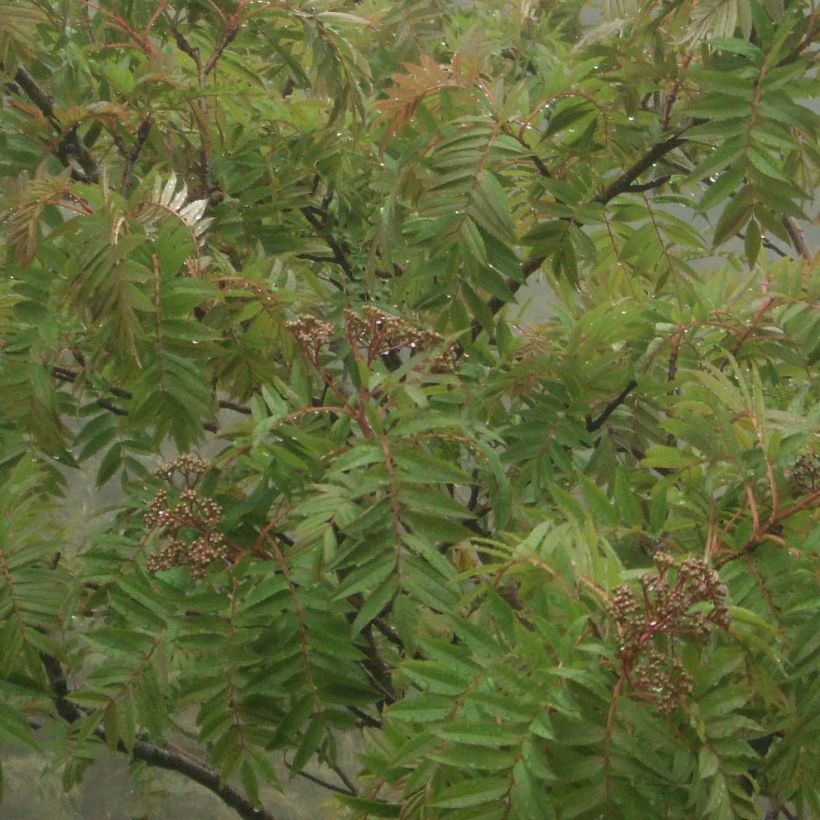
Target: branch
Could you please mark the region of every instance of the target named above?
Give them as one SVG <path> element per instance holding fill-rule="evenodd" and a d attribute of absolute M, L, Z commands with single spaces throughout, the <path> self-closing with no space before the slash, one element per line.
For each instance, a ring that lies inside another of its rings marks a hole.
<path fill-rule="evenodd" d="M 216 45 L 213 52 L 208 60 L 202 68 L 203 75 L 207 76 L 216 66 L 225 48 L 234 40 L 238 33 L 240 28 L 238 19 L 234 16 L 220 39 Z"/>
<path fill-rule="evenodd" d="M 138 157 L 150 133 L 153 124 L 150 117 L 145 117 L 138 128 L 134 144 L 125 156 L 126 164 L 122 180 L 121 189 L 123 196 L 128 196 L 132 187 L 134 167 Z"/>
<path fill-rule="evenodd" d="M 743 345 L 762 321 L 770 310 L 777 302 L 776 297 L 769 297 L 760 307 L 756 312 L 742 334 L 738 338 L 732 346 L 728 354 L 724 357 L 718 368 L 722 371 L 728 365 L 730 356 L 735 358 Z"/>
<path fill-rule="evenodd" d="M 784 510 L 772 515 L 762 527 L 756 528 L 747 541 L 739 548 L 717 559 L 714 563 L 715 569 L 719 569 L 728 563 L 737 559 L 751 554 L 763 543 L 776 533 L 774 532 L 783 521 L 798 512 L 817 506 L 820 501 L 820 490 L 817 490 Z"/>
<path fill-rule="evenodd" d="M 626 399 L 631 392 L 637 385 L 637 381 L 631 379 L 621 393 L 607 404 L 599 415 L 594 419 L 588 416 L 586 419 L 586 429 L 589 433 L 599 430 L 609 417 Z"/>
<path fill-rule="evenodd" d="M 182 755 L 143 739 L 137 739 L 134 743 L 132 754 L 133 758 L 153 766 L 177 772 L 207 788 L 246 820 L 275 820 L 274 814 L 266 809 L 258 809 L 237 789 L 228 783 L 222 784 L 220 774 L 203 762 L 186 754 Z M 58 715 L 68 724 L 74 724 L 87 714 L 69 700 L 70 693 L 64 672 L 58 659 L 44 653 L 39 653 L 50 686 Z M 95 734 L 100 740 L 106 741 L 106 731 L 101 725 L 95 729 Z M 128 750 L 121 742 L 117 744 L 117 751 L 128 754 Z"/>
<path fill-rule="evenodd" d="M 656 162 L 668 153 L 687 142 L 681 136 L 676 135 L 656 145 L 651 149 L 639 160 L 619 177 L 599 195 L 595 197 L 593 201 L 602 204 L 606 204 L 611 200 L 622 193 L 628 193 L 633 182 Z"/>
<path fill-rule="evenodd" d="M 312 206 L 306 206 L 300 209 L 304 216 L 317 233 L 325 242 L 333 253 L 333 257 L 332 261 L 339 265 L 344 271 L 349 280 L 355 279 L 353 268 L 348 258 L 346 249 L 331 235 L 327 229 L 326 220 L 327 214 Z M 324 219 L 318 218 L 320 214 Z"/>
<path fill-rule="evenodd" d="M 352 794 L 357 794 L 358 792 L 354 783 L 339 766 L 334 764 L 331 768 Z"/>
<path fill-rule="evenodd" d="M 812 254 L 807 243 L 803 232 L 793 217 L 785 217 L 783 223 L 789 235 L 791 241 L 794 247 L 803 258 L 809 262 L 812 258 Z"/>
<path fill-rule="evenodd" d="M 218 400 L 218 406 L 222 409 L 226 409 L 245 415 L 251 415 L 251 411 L 249 407 L 227 400 Z"/>
<path fill-rule="evenodd" d="M 128 416 L 128 411 L 112 402 L 101 397 L 96 400 L 97 405 L 104 409 L 105 409 L 114 414 L 120 416 Z"/>
<path fill-rule="evenodd" d="M 668 181 L 669 177 L 667 176 L 643 184 L 633 185 L 635 180 L 661 158 L 687 142 L 678 134 L 654 146 L 601 193 L 594 197 L 592 201 L 604 205 L 614 198 L 623 193 L 638 192 L 660 186 Z M 507 283 L 513 297 L 532 274 L 538 270 L 545 260 L 547 256 L 532 256 L 522 261 L 522 279 L 511 281 Z M 509 302 L 493 296 L 488 303 L 489 310 L 494 316 Z M 472 339 L 476 339 L 481 331 L 480 323 L 474 320 L 472 324 Z M 579 225 L 578 220 L 570 219 L 574 224 Z"/>
<path fill-rule="evenodd" d="M 53 101 L 26 69 L 20 66 L 14 74 L 14 83 L 21 89 L 48 120 L 61 137 L 56 150 L 57 156 L 64 165 L 72 168 L 72 177 L 83 182 L 96 182 L 98 178 L 98 167 L 95 160 L 77 134 L 76 125 L 64 131 L 55 111 Z M 70 161 L 73 157 L 79 168 Z"/>
<path fill-rule="evenodd" d="M 338 786 L 308 772 L 302 770 L 298 772 L 299 776 L 319 786 L 333 792 L 350 796 L 355 796 L 357 793 L 346 788 Z M 287 764 L 288 769 L 291 769 L 290 764 Z"/>
<path fill-rule="evenodd" d="M 632 193 L 639 193 L 659 187 L 666 184 L 671 179 L 670 175 L 665 175 L 667 176 L 660 177 L 645 183 L 628 185 L 625 192 Z"/>
<path fill-rule="evenodd" d="M 80 376 L 78 372 L 64 367 L 54 366 L 51 371 L 54 378 L 65 383 L 74 384 Z M 226 399 L 218 399 L 217 406 L 221 409 L 229 410 L 246 415 L 251 415 L 251 411 L 248 407 Z M 101 407 L 119 416 L 128 416 L 128 411 L 106 398 L 98 397 L 95 402 Z M 131 399 L 133 395 L 130 391 L 116 387 L 110 387 L 111 394 L 126 401 Z M 219 428 L 214 422 L 203 422 L 203 429 L 209 432 L 216 433 Z"/>
<path fill-rule="evenodd" d="M 202 65 L 200 53 L 198 48 L 191 45 L 180 31 L 173 27 L 173 32 L 176 43 L 180 50 L 189 56 L 195 64 L 198 76 L 202 75 Z"/>

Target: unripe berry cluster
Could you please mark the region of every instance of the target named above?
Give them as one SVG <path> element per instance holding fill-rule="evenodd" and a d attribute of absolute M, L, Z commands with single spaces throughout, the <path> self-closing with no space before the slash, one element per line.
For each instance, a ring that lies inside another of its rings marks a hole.
<path fill-rule="evenodd" d="M 328 342 L 333 332 L 333 324 L 325 322 L 309 314 L 304 314 L 295 320 L 287 322 L 286 326 L 299 344 L 306 348 L 317 350 Z"/>
<path fill-rule="evenodd" d="M 633 686 L 645 698 L 653 702 L 662 714 L 671 714 L 680 704 L 683 698 L 691 693 L 693 686 L 692 677 L 678 658 L 663 654 L 653 647 L 644 654 L 639 665 L 635 668 L 632 679 Z"/>
<path fill-rule="evenodd" d="M 655 556 L 656 570 L 639 577 L 640 593 L 628 586 L 620 586 L 614 590 L 610 600 L 610 612 L 616 624 L 620 638 L 619 657 L 624 676 L 639 696 L 656 704 L 660 711 L 668 713 L 674 710 L 691 690 L 692 678 L 674 655 L 675 640 L 686 639 L 704 642 L 714 628 L 729 629 L 729 613 L 726 604 L 726 588 L 716 573 L 702 559 L 690 558 L 678 563 L 666 552 L 659 551 Z M 664 652 L 657 643 L 662 638 Z"/>
<path fill-rule="evenodd" d="M 156 474 L 173 486 L 174 479 L 180 477 L 184 488 L 173 493 L 178 503 L 171 504 L 167 489 L 159 490 L 145 510 L 144 521 L 148 528 L 157 529 L 161 546 L 148 557 L 147 568 L 151 573 L 177 566 L 189 566 L 194 578 L 202 578 L 209 566 L 215 562 L 224 560 L 228 554 L 228 545 L 218 528 L 222 520 L 222 507 L 212 499 L 202 495 L 195 488 L 210 467 L 208 462 L 195 456 L 185 455 L 159 467 Z"/>
<path fill-rule="evenodd" d="M 191 487 L 198 483 L 210 468 L 210 463 L 206 460 L 191 454 L 184 454 L 169 462 L 159 466 L 156 470 L 156 475 L 171 483 L 176 475 L 181 477 L 186 487 Z"/>
<path fill-rule="evenodd" d="M 418 328 L 401 318 L 384 312 L 373 306 L 369 306 L 357 312 L 349 309 L 345 310 L 344 317 L 348 337 L 365 346 L 371 356 L 375 354 L 382 354 L 402 349 L 426 351 L 442 346 L 445 338 L 440 334 L 428 328 Z M 434 355 L 431 361 L 431 369 L 435 372 L 452 372 L 457 366 L 457 351 L 454 345 L 448 345 Z"/>
<path fill-rule="evenodd" d="M 444 345 L 444 336 L 432 330 L 416 327 L 402 318 L 387 313 L 373 306 L 368 306 L 358 311 L 344 310 L 344 327 L 347 338 L 354 347 L 365 352 L 369 362 L 384 355 L 405 349 L 411 351 L 436 351 L 430 358 L 430 369 L 436 373 L 453 372 L 458 364 L 458 353 L 456 345 Z M 295 339 L 314 358 L 320 349 L 330 341 L 334 330 L 334 325 L 307 313 L 285 324 Z"/>

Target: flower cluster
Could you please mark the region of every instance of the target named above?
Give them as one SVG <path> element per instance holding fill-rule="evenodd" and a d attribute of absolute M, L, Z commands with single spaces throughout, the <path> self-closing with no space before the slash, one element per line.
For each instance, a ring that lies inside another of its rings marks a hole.
<path fill-rule="evenodd" d="M 675 639 L 691 639 L 703 642 L 714 628 L 728 629 L 729 615 L 726 603 L 726 588 L 716 573 L 701 559 L 689 558 L 677 564 L 667 552 L 659 551 L 655 556 L 657 571 L 641 575 L 639 595 L 630 586 L 621 586 L 614 590 L 610 603 L 610 611 L 617 627 L 620 639 L 619 658 L 624 676 L 641 697 L 656 704 L 662 713 L 671 713 L 691 690 L 693 680 L 682 664 L 673 654 Z M 663 637 L 663 652 L 656 641 Z"/>
<path fill-rule="evenodd" d="M 212 499 L 201 495 L 197 490 L 197 485 L 210 467 L 208 462 L 195 456 L 183 455 L 157 469 L 156 474 L 173 486 L 175 477 L 181 479 L 183 488 L 173 493 L 177 503 L 172 503 L 169 493 L 165 488 L 157 492 L 144 513 L 144 521 L 147 527 L 159 530 L 160 547 L 148 557 L 147 567 L 151 573 L 177 566 L 189 566 L 194 578 L 201 578 L 212 563 L 226 559 L 228 552 L 228 545 L 219 529 L 222 519 L 222 507 Z"/>

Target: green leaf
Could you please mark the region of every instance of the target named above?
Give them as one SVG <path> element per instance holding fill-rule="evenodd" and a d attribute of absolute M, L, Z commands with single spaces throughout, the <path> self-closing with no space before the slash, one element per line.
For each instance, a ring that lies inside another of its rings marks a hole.
<path fill-rule="evenodd" d="M 667 498 L 667 486 L 666 482 L 659 482 L 653 489 L 650 502 L 649 511 L 649 524 L 652 532 L 656 534 L 660 534 L 666 522 L 668 513 Z"/>
<path fill-rule="evenodd" d="M 415 482 L 450 482 L 465 485 L 471 483 L 471 477 L 462 469 L 458 465 L 432 455 L 420 449 L 394 449 L 395 463 L 403 481 L 413 480 Z"/>
<path fill-rule="evenodd" d="M 366 597 L 364 603 L 357 614 L 351 627 L 351 635 L 354 637 L 359 634 L 364 627 L 378 616 L 384 608 L 388 606 L 395 596 L 398 589 L 398 579 L 391 575 L 386 578 L 373 590 Z"/>
<path fill-rule="evenodd" d="M 473 260 L 483 267 L 488 264 L 487 254 L 483 239 L 475 222 L 471 218 L 467 218 L 462 221 L 459 231 L 459 235 L 461 240 L 460 245 L 464 253 L 469 259 Z"/>
<path fill-rule="evenodd" d="M 615 472 L 615 499 L 620 517 L 622 522 L 629 526 L 640 526 L 643 522 L 643 515 L 640 502 L 629 483 L 624 471 L 620 469 Z"/>
<path fill-rule="evenodd" d="M 478 174 L 476 181 L 478 191 L 471 204 L 470 215 L 481 228 L 501 242 L 510 244 L 514 239 L 514 233 L 513 222 L 506 194 L 497 177 L 488 171 L 483 171 Z"/>
<path fill-rule="evenodd" d="M 366 799 L 343 794 L 337 798 L 344 805 L 356 811 L 363 816 L 376 817 L 401 817 L 401 805 Z"/>
<path fill-rule="evenodd" d="M 709 43 L 711 47 L 723 51 L 737 54 L 748 57 L 756 61 L 762 57 L 763 53 L 760 48 L 745 40 L 734 38 L 721 37 L 709 39 Z"/>
<path fill-rule="evenodd" d="M 588 507 L 597 520 L 605 524 L 614 525 L 618 523 L 618 514 L 606 494 L 596 485 L 585 476 L 581 475 L 579 481 L 584 498 Z"/>
<path fill-rule="evenodd" d="M 761 246 L 761 238 L 760 228 L 754 218 L 751 218 L 746 228 L 746 233 L 744 241 L 744 248 L 747 261 L 750 267 L 754 267 L 758 257 Z"/>
<path fill-rule="evenodd" d="M 713 247 L 717 247 L 739 232 L 752 216 L 753 200 L 751 190 L 747 185 L 726 205 L 715 227 L 713 241 Z"/>
<path fill-rule="evenodd" d="M 475 806 L 486 806 L 506 794 L 509 788 L 509 784 L 506 778 L 482 778 L 460 782 L 447 788 L 438 795 L 433 802 L 433 805 L 440 808 L 457 809 L 467 808 Z"/>
<path fill-rule="evenodd" d="M 312 719 L 297 748 L 290 766 L 291 776 L 293 777 L 303 770 L 311 758 L 316 752 L 325 735 L 325 724 L 321 717 L 316 716 Z"/>
<path fill-rule="evenodd" d="M 502 355 L 508 356 L 515 350 L 516 346 L 515 340 L 511 332 L 508 324 L 504 321 L 503 317 L 499 317 L 496 323 L 496 337 L 499 349 Z"/>
<path fill-rule="evenodd" d="M 339 600 L 354 595 L 363 591 L 373 589 L 396 570 L 395 554 L 388 554 L 378 556 L 365 564 L 352 571 L 344 580 L 333 600 Z"/>
<path fill-rule="evenodd" d="M 97 487 L 101 487 L 109 481 L 121 467 L 122 461 L 123 448 L 120 443 L 116 443 L 110 448 L 101 462 L 95 479 Z"/>
<path fill-rule="evenodd" d="M 701 458 L 692 453 L 675 448 L 661 445 L 655 445 L 647 449 L 646 455 L 641 463 L 647 467 L 659 467 L 663 468 L 684 470 L 697 465 L 701 462 Z"/>
<path fill-rule="evenodd" d="M 15 746 L 34 751 L 39 750 L 27 721 L 23 714 L 9 704 L 0 700 L 0 739 Z"/>
<path fill-rule="evenodd" d="M 466 678 L 452 671 L 433 664 L 419 661 L 410 661 L 404 664 L 402 668 L 408 675 L 422 690 L 445 695 L 458 695 L 470 684 L 471 677 Z"/>
<path fill-rule="evenodd" d="M 428 723 L 446 718 L 452 710 L 452 700 L 449 696 L 433 694 L 423 694 L 400 700 L 390 706 L 389 713 L 391 718 L 409 722 Z"/>
<path fill-rule="evenodd" d="M 486 723 L 462 720 L 450 721 L 445 727 L 434 730 L 437 736 L 445 740 L 458 743 L 495 748 L 506 745 L 519 743 L 523 737 L 520 729 L 509 729 L 490 721 Z"/>

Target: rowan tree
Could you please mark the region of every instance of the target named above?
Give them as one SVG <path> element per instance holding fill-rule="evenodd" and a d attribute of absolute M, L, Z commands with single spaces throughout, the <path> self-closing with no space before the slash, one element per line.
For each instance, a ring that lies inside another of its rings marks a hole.
<path fill-rule="evenodd" d="M 758 818 L 763 795 L 775 811 L 820 817 L 820 710 L 818 570 L 820 285 L 806 231 L 817 180 L 816 115 L 807 103 L 815 76 L 816 8 L 796 0 L 579 1 L 212 0 L 4 0 L 0 5 L 2 245 L 0 304 L 0 739 L 53 761 L 70 790 L 106 746 L 142 769 L 166 768 L 199 783 L 245 818 L 274 818 L 271 794 L 303 775 L 336 799 L 333 816 L 460 818 Z M 94 466 L 99 488 L 119 487 L 121 499 L 77 539 L 64 525 L 65 492 Z M 350 737 L 362 752 L 355 768 L 339 766 L 339 742 Z"/>

